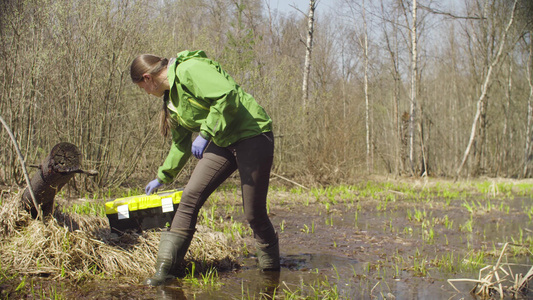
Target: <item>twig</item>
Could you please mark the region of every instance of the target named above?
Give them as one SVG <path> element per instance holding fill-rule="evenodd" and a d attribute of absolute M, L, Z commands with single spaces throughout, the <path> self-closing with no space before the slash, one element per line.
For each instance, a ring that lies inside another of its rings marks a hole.
<path fill-rule="evenodd" d="M 84 174 L 90 176 L 96 176 L 98 175 L 98 171 L 94 170 L 84 170 L 80 169 L 72 172 L 77 173 Z"/>
<path fill-rule="evenodd" d="M 85 174 L 89 176 L 96 176 L 98 175 L 98 171 L 94 170 L 89 170 L 77 169 L 73 169 L 75 170 L 71 170 L 63 171 L 59 170 L 56 172 L 61 173 L 74 173 Z M 40 165 L 31 164 L 27 166 L 40 169 L 42 169 L 42 166 Z"/>
<path fill-rule="evenodd" d="M 370 292 L 370 296 L 373 298 L 376 297 L 372 295 L 374 291 L 381 282 L 379 280 L 373 287 Z"/>
<path fill-rule="evenodd" d="M 448 283 L 459 293 L 462 292 L 454 286 L 451 282 L 456 282 L 454 281 L 461 282 L 470 282 L 481 283 L 481 281 L 476 279 L 447 279 Z"/>
<path fill-rule="evenodd" d="M 454 19 L 467 19 L 479 20 L 486 19 L 486 17 L 480 16 L 482 17 L 472 16 L 461 16 L 453 14 L 449 12 L 446 12 L 442 11 L 422 5 L 418 4 L 421 9 L 424 9 L 429 12 L 435 14 L 440 15 L 444 15 L 450 17 Z"/>
<path fill-rule="evenodd" d="M 40 206 L 37 205 L 37 201 L 34 194 L 29 177 L 25 164 L 24 159 L 22 155 L 18 146 L 18 144 L 11 130 L 8 125 L 2 117 L 0 115 L 0 121 L 3 125 L 8 133 L 13 143 L 19 159 L 20 161 L 24 176 L 26 181 L 28 185 L 28 189 L 30 193 L 32 200 L 37 212 L 37 218 L 44 222 L 44 220 L 42 216 L 42 210 L 41 212 Z"/>
<path fill-rule="evenodd" d="M 271 174 L 282 179 L 294 184 L 304 189 L 308 190 L 310 189 L 296 182 L 282 176 L 275 173 L 271 172 Z"/>

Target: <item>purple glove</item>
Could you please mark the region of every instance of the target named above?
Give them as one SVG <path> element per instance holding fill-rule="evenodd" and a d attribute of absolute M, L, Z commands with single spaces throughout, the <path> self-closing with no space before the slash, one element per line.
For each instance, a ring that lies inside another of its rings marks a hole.
<path fill-rule="evenodd" d="M 203 153 L 205 149 L 209 142 L 208 140 L 204 138 L 200 135 L 198 135 L 196 139 L 193 141 L 192 146 L 192 153 L 197 159 L 201 159 L 203 157 Z"/>
<path fill-rule="evenodd" d="M 156 190 L 163 185 L 158 179 L 153 179 L 155 180 L 150 181 L 146 187 L 145 186 L 145 191 L 146 195 L 150 195 L 151 194 Z"/>

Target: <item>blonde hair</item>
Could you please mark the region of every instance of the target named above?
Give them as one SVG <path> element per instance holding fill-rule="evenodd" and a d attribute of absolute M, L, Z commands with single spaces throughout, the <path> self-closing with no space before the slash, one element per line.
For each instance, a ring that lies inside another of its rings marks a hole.
<path fill-rule="evenodd" d="M 156 76 L 165 68 L 168 66 L 169 59 L 150 54 L 143 54 L 138 56 L 132 61 L 130 69 L 130 74 L 132 82 L 137 83 L 141 82 L 143 79 L 143 74 L 147 73 Z M 165 91 L 163 98 L 163 104 L 161 112 L 159 125 L 161 134 L 165 137 L 169 135 L 171 127 L 176 125 L 176 121 L 171 118 L 167 105 L 169 98 L 169 91 Z"/>

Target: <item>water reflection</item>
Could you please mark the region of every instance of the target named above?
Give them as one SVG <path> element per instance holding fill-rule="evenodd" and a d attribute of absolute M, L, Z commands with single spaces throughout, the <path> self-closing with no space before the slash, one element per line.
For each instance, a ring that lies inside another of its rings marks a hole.
<path fill-rule="evenodd" d="M 269 296 L 269 298 L 273 298 L 279 286 L 280 280 L 280 271 L 259 271 L 260 285 L 259 290 L 261 295 Z"/>
<path fill-rule="evenodd" d="M 241 287 L 241 292 L 243 295 L 252 295 L 259 296 L 263 299 L 271 299 L 277 294 L 279 294 L 280 279 L 282 271 L 277 272 L 275 271 L 265 271 L 255 270 L 246 270 L 237 275 L 241 281 L 238 283 Z M 235 297 L 234 293 L 232 296 Z"/>
<path fill-rule="evenodd" d="M 182 300 L 187 299 L 181 287 L 165 286 L 161 286 L 156 288 L 156 299 L 164 300 L 171 299 Z"/>
<path fill-rule="evenodd" d="M 354 265 L 358 263 L 355 259 L 333 255 L 320 253 L 305 253 L 301 254 L 287 255 L 282 259 L 282 265 L 292 270 L 300 270 L 302 271 L 318 269 L 330 269 L 336 266 L 345 266 Z"/>

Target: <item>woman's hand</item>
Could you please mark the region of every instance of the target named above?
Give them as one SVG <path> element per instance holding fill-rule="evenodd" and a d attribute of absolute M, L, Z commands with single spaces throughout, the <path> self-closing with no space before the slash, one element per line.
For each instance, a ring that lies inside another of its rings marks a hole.
<path fill-rule="evenodd" d="M 145 186 L 145 191 L 146 195 L 150 195 L 151 194 L 156 190 L 163 185 L 158 179 L 153 179 L 155 180 L 150 181 L 146 187 Z"/>
<path fill-rule="evenodd" d="M 192 153 L 197 159 L 201 159 L 203 157 L 203 153 L 205 149 L 209 142 L 208 140 L 204 138 L 200 135 L 198 135 L 196 139 L 193 141 L 192 146 Z"/>

